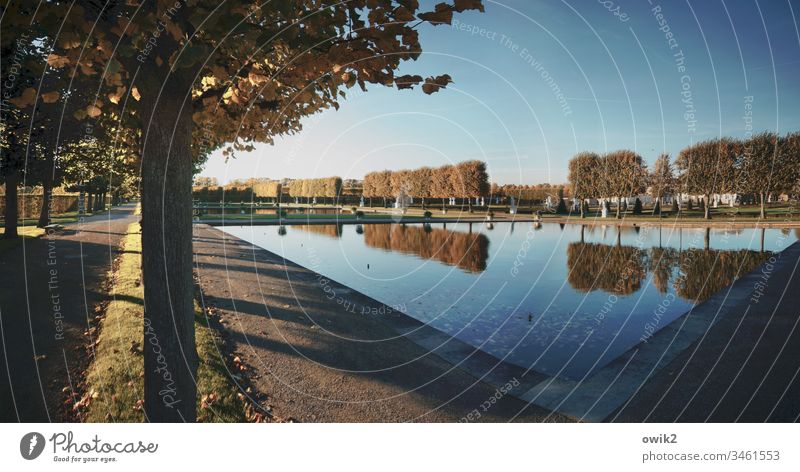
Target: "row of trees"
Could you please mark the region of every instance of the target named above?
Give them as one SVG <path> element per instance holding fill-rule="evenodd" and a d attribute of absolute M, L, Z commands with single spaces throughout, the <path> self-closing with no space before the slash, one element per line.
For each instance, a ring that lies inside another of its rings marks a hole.
<path fill-rule="evenodd" d="M 771 194 L 791 193 L 800 190 L 800 133 L 796 132 L 782 136 L 769 132 L 764 132 L 745 140 L 721 138 L 701 142 L 688 147 L 680 152 L 676 164 L 679 174 L 676 180 L 678 190 L 703 195 L 706 202 L 706 218 L 709 214 L 708 203 L 710 195 L 721 193 L 735 193 L 755 195 L 760 203 L 760 215 L 764 219 L 766 201 Z"/>
<path fill-rule="evenodd" d="M 218 180 L 214 177 L 198 176 L 194 178 L 193 193 L 194 198 L 204 201 L 245 201 L 261 197 L 277 199 L 280 197 L 283 190 L 283 185 L 281 181 L 277 181 L 267 178 L 236 179 L 223 186 L 218 185 Z"/>
<path fill-rule="evenodd" d="M 453 197 L 466 199 L 471 212 L 471 198 L 488 196 L 490 189 L 488 175 L 484 161 L 471 160 L 452 165 L 447 165 L 435 168 L 425 167 L 409 170 L 391 171 L 387 170 L 368 173 L 365 177 L 363 183 L 363 196 L 367 198 L 383 198 L 385 203 L 387 198 L 395 198 L 403 195 L 420 199 L 424 208 L 426 198 L 439 198 L 444 199 Z"/>
<path fill-rule="evenodd" d="M 681 150 L 673 165 L 668 154 L 660 154 L 649 173 L 641 156 L 631 150 L 618 150 L 601 156 L 591 152 L 583 152 L 576 155 L 569 161 L 569 183 L 573 196 L 583 201 L 594 198 L 601 200 L 622 199 L 648 191 L 655 199 L 653 214 L 660 212 L 661 199 L 667 195 L 682 194 L 701 195 L 705 218 L 710 219 L 710 200 L 712 195 L 728 193 L 754 195 L 760 202 L 761 218 L 765 217 L 766 202 L 771 194 L 797 192 L 800 179 L 800 133 L 795 132 L 782 136 L 765 131 L 744 141 L 726 137 L 712 139 L 693 144 Z M 581 204 L 581 217 L 585 216 L 585 204 Z M 619 219 L 621 205 L 617 205 L 616 215 Z"/>
<path fill-rule="evenodd" d="M 619 150 L 601 156 L 591 152 L 583 152 L 578 154 L 569 161 L 569 168 L 568 179 L 573 197 L 583 202 L 589 198 L 608 199 L 614 198 L 621 199 L 640 193 L 645 190 L 646 176 L 646 166 L 641 156 L 630 150 Z M 585 217 L 586 205 L 581 203 L 580 207 L 581 217 Z M 617 217 L 620 217 L 621 205 L 617 205 Z"/>
<path fill-rule="evenodd" d="M 10 239 L 18 237 L 18 187 L 42 187 L 42 199 L 38 225 L 44 226 L 50 223 L 50 202 L 54 189 L 60 188 L 88 195 L 86 209 L 91 210 L 101 208 L 107 194 L 111 194 L 113 202 L 134 195 L 137 186 L 138 153 L 133 145 L 139 137 L 130 120 L 113 113 L 100 117 L 88 124 L 82 120 L 86 118 L 85 101 L 91 94 L 92 87 L 97 88 L 97 80 L 81 76 L 71 78 L 48 73 L 47 51 L 56 43 L 41 24 L 34 21 L 27 24 L 22 35 L 6 34 L 0 39 L 2 82 L 2 104 L 0 108 L 0 172 L 4 185 L 3 197 L 5 201 L 3 238 Z M 3 8 L 3 15 L 33 15 L 34 6 L 12 3 Z M 7 23 L 3 23 L 5 33 Z"/>
<path fill-rule="evenodd" d="M 542 202 L 549 196 L 553 196 L 558 195 L 559 191 L 563 192 L 565 197 L 569 198 L 571 196 L 569 187 L 563 185 L 546 183 L 530 185 L 522 185 L 512 184 L 500 185 L 493 183 L 491 186 L 491 195 L 503 198 L 513 197 L 518 200 L 527 200 L 535 202 Z"/>

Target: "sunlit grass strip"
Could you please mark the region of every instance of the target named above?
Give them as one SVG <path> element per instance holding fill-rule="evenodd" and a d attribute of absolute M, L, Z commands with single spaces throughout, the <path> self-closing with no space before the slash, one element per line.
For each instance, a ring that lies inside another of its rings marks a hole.
<path fill-rule="evenodd" d="M 95 349 L 95 356 L 87 372 L 85 394 L 77 406 L 84 409 L 84 419 L 88 422 L 144 422 L 143 405 L 143 287 L 141 283 L 141 240 L 138 222 L 129 225 L 124 240 L 124 249 L 115 274 L 113 286 L 113 299 L 108 305 Z M 245 406 L 228 376 L 225 364 L 218 351 L 219 340 L 213 330 L 206 325 L 203 316 L 196 305 L 196 337 L 199 360 L 198 375 L 198 422 L 245 422 Z"/>
<path fill-rule="evenodd" d="M 4 239 L 0 236 L 0 253 L 16 245 L 21 243 L 21 238 L 36 238 L 41 236 L 45 233 L 44 229 L 33 226 L 22 226 L 18 227 L 19 239 Z"/>

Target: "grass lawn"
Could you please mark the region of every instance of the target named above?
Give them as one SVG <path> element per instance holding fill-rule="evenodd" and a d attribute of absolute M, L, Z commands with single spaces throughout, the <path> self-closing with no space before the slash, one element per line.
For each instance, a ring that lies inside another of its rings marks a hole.
<path fill-rule="evenodd" d="M 760 216 L 760 208 L 756 206 L 723 207 L 712 208 L 710 213 L 712 221 L 736 221 L 745 222 L 758 220 Z M 797 208 L 786 205 L 766 207 L 766 221 L 800 221 L 800 215 Z M 650 208 L 645 208 L 641 214 L 637 215 L 633 214 L 631 209 L 626 212 L 622 212 L 622 216 L 627 220 L 644 221 L 668 220 L 676 221 L 676 217 L 670 210 L 669 206 L 665 206 L 662 216 L 652 214 Z M 692 210 L 688 210 L 684 207 L 677 219 L 682 222 L 709 222 L 704 217 L 704 213 L 696 207 Z M 551 213 L 543 213 L 543 217 L 563 218 L 567 216 L 580 219 L 580 213 L 575 213 L 568 215 L 559 215 Z M 601 218 L 601 214 L 598 208 L 593 208 L 586 214 L 586 218 Z M 612 208 L 607 219 L 614 219 L 616 209 Z"/>
<path fill-rule="evenodd" d="M 128 228 L 124 241 L 124 249 L 114 279 L 113 291 L 114 299 L 109 303 L 102 323 L 95 350 L 95 356 L 87 372 L 85 402 L 88 406 L 85 415 L 85 422 L 140 422 L 145 419 L 140 405 L 143 398 L 143 287 L 141 283 L 141 239 L 138 223 L 133 223 Z M 195 330 L 199 360 L 198 375 L 198 422 L 245 422 L 245 405 L 236 387 L 231 383 L 224 360 L 218 350 L 220 341 L 215 332 L 207 325 L 205 317 L 196 304 Z"/>
<path fill-rule="evenodd" d="M 27 226 L 23 227 L 21 225 L 18 229 L 19 239 L 4 239 L 0 235 L 0 253 L 1 253 L 21 243 L 22 238 L 35 238 L 39 237 L 45 233 L 44 229 L 38 228 L 35 226 Z"/>
<path fill-rule="evenodd" d="M 473 212 L 469 213 L 465 207 L 448 207 L 447 213 L 442 213 L 441 208 L 431 204 L 427 209 L 432 214 L 430 219 L 445 218 L 451 219 L 466 218 L 482 218 L 488 210 L 494 211 L 496 219 L 511 218 L 507 206 L 492 205 L 487 207 L 475 207 Z M 725 221 L 758 221 L 760 214 L 760 207 L 755 205 L 733 207 L 723 206 L 711 209 L 712 220 Z M 229 221 L 274 221 L 278 217 L 274 214 L 241 214 L 234 211 L 224 214 L 205 214 L 200 217 L 200 221 L 224 220 Z M 800 208 L 786 204 L 773 204 L 766 208 L 766 220 L 800 221 Z M 322 213 L 290 213 L 283 218 L 288 221 L 327 219 L 352 220 L 356 218 L 347 207 L 340 214 Z M 665 205 L 661 216 L 651 214 L 653 208 L 645 207 L 642 214 L 634 215 L 630 204 L 628 211 L 622 214 L 626 220 L 643 221 L 663 220 L 670 219 L 675 221 L 675 216 L 671 211 L 670 205 Z M 579 212 L 568 215 L 558 215 L 545 210 L 543 206 L 533 205 L 518 208 L 518 217 L 532 217 L 539 209 L 545 218 L 579 218 Z M 361 220 L 397 217 L 392 209 L 380 207 L 363 207 Z M 705 222 L 703 213 L 696 206 L 691 210 L 684 208 L 677 220 L 684 222 Z M 418 218 L 423 216 L 424 210 L 420 207 L 410 207 L 404 216 Z M 591 207 L 586 218 L 601 218 L 599 207 Z M 616 209 L 612 208 L 607 219 L 613 219 Z M 335 207 L 318 205 L 314 209 L 329 209 Z"/>
<path fill-rule="evenodd" d="M 19 220 L 18 229 L 19 239 L 11 240 L 6 240 L 1 237 L 4 231 L 4 223 L 0 222 L 0 253 L 21 243 L 21 238 L 34 238 L 42 236 L 45 233 L 44 229 L 37 228 L 38 218 L 27 218 Z M 51 224 L 64 224 L 77 222 L 79 216 L 77 212 L 68 212 L 51 217 Z M 93 216 L 90 213 L 83 216 Z"/>

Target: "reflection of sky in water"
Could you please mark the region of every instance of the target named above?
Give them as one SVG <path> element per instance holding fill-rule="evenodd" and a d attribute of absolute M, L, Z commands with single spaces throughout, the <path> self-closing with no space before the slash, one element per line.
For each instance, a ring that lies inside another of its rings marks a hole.
<path fill-rule="evenodd" d="M 481 224 L 459 224 L 435 224 L 425 230 L 421 225 L 289 226 L 282 237 L 275 226 L 227 227 L 225 231 L 275 253 L 373 297 L 497 357 L 526 368 L 571 379 L 579 379 L 632 348 L 647 332 L 648 323 L 659 329 L 690 309 L 694 297 L 702 300 L 731 283 L 741 266 L 743 275 L 767 257 L 761 253 L 762 229 L 712 230 L 708 234 L 709 251 L 705 250 L 706 229 L 652 228 L 639 230 L 629 227 L 588 227 L 583 230 L 577 225 L 545 224 L 536 230 L 531 223 L 496 223 L 491 231 Z M 763 231 L 764 251 L 779 251 L 797 240 L 795 231 L 768 229 Z"/>

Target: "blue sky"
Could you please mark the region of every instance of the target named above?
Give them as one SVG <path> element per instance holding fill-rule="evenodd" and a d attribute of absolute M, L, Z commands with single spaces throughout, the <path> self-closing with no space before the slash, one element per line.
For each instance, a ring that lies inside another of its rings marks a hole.
<path fill-rule="evenodd" d="M 430 96 L 412 91 L 372 86 L 366 94 L 351 88 L 339 111 L 328 111 L 305 120 L 303 131 L 227 161 L 218 153 L 212 155 L 203 173 L 223 181 L 248 177 L 295 178 L 337 175 L 357 179 L 372 170 L 433 166 L 470 159 L 486 160 L 492 181 L 503 183 L 565 182 L 567 160 L 579 150 L 602 152 L 622 148 L 636 149 L 650 163 L 663 151 L 674 155 L 688 143 L 720 135 L 744 137 L 751 131 L 773 130 L 781 133 L 800 129 L 800 35 L 796 21 L 800 15 L 800 1 L 639 0 L 601 1 L 522 0 L 495 2 L 484 0 L 487 12 L 456 15 L 453 26 L 422 27 L 420 35 L 424 53 L 417 61 L 405 63 L 399 73 L 417 73 L 424 76 L 449 73 L 455 82 L 446 90 Z"/>

